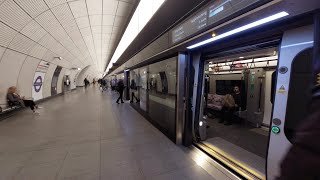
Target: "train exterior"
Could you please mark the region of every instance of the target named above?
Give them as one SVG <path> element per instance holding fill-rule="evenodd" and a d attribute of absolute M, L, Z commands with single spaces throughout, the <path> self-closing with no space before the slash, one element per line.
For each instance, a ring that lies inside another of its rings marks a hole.
<path fill-rule="evenodd" d="M 178 22 L 169 30 L 136 55 L 107 75 L 110 82 L 123 79 L 126 87 L 125 94 L 126 99 L 131 101 L 132 107 L 142 114 L 156 127 L 175 143 L 187 146 L 194 146 L 202 150 L 236 174 L 247 179 L 266 179 L 275 180 L 280 174 L 280 164 L 292 145 L 294 135 L 303 122 L 303 118 L 308 115 L 309 104 L 312 98 L 312 85 L 315 80 L 313 65 L 319 44 L 319 21 L 320 0 L 308 0 L 308 4 L 298 0 L 249 0 L 247 1 L 217 1 L 211 2 L 196 10 L 189 16 Z"/>

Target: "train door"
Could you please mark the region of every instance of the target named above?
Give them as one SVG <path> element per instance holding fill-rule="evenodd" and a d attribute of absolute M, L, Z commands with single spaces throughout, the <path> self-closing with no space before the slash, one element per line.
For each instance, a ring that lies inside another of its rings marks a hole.
<path fill-rule="evenodd" d="M 280 39 L 274 38 L 265 41 L 255 42 L 250 45 L 227 49 L 226 51 L 203 55 L 200 59 L 198 54 L 191 56 L 195 74 L 193 86 L 192 108 L 193 116 L 193 135 L 195 145 L 199 147 L 230 168 L 247 179 L 266 179 L 266 166 L 268 145 L 271 121 L 273 88 L 272 83 L 273 75 L 277 68 Z"/>
<path fill-rule="evenodd" d="M 291 142 L 296 129 L 307 114 L 307 108 L 311 98 L 312 71 L 313 43 L 313 30 L 312 26 L 308 26 L 288 31 L 284 33 L 280 49 L 280 53 L 279 64 L 277 74 L 277 79 L 274 106 L 273 111 L 271 132 L 269 145 L 267 167 L 267 171 L 268 179 L 273 180 L 279 175 L 281 161 L 282 161 L 291 145 Z"/>

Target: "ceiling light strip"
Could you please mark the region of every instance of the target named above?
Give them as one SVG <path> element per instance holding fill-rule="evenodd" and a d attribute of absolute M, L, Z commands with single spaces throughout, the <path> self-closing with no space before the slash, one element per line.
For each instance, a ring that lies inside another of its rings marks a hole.
<path fill-rule="evenodd" d="M 106 72 L 108 72 L 113 65 L 113 63 L 116 63 L 121 56 L 145 26 L 165 1 L 166 0 L 140 0 L 139 4 L 132 17 L 114 53 L 107 67 Z"/>
<path fill-rule="evenodd" d="M 278 13 L 268 17 L 262 19 L 249 24 L 243 26 L 227 32 L 222 34 L 206 40 L 195 44 L 186 48 L 190 49 L 193 49 L 200 46 L 213 42 L 226 37 L 242 32 L 267 23 L 270 22 L 271 22 L 289 15 L 288 13 L 283 11 L 283 12 Z"/>

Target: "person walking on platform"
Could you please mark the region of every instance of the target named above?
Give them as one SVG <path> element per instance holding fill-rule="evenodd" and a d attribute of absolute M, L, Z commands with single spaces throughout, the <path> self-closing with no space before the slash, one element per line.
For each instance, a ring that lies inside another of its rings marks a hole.
<path fill-rule="evenodd" d="M 123 98 L 123 92 L 125 87 L 124 86 L 123 80 L 119 80 L 117 84 L 117 90 L 119 93 L 119 97 L 116 102 L 119 104 L 119 100 L 121 100 L 121 103 L 124 103 Z"/>
<path fill-rule="evenodd" d="M 90 85 L 90 83 L 88 79 L 86 77 L 84 80 L 85 88 Z"/>
<path fill-rule="evenodd" d="M 101 82 L 102 92 L 107 90 L 107 81 L 104 79 L 102 79 Z"/>
<path fill-rule="evenodd" d="M 131 92 L 131 99 L 130 103 L 133 103 L 135 97 L 137 103 L 141 102 L 140 101 L 135 95 L 136 90 L 137 92 L 137 87 L 135 82 L 132 78 L 130 86 Z"/>

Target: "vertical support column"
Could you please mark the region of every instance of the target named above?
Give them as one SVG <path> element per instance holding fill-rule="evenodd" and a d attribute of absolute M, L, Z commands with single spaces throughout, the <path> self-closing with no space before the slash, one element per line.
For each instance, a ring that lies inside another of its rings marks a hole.
<path fill-rule="evenodd" d="M 313 97 L 316 98 L 320 98 L 320 12 L 318 12 L 318 13 L 314 15 L 314 39 L 313 58 L 313 78 L 314 76 L 313 85 Z"/>
<path fill-rule="evenodd" d="M 185 75 L 186 75 L 186 80 L 185 101 L 186 106 L 185 113 L 185 119 L 183 135 L 183 145 L 186 146 L 190 146 L 192 143 L 192 123 L 193 119 L 192 102 L 193 91 L 194 73 L 194 69 L 192 63 L 192 55 L 190 54 L 187 55 Z"/>
<path fill-rule="evenodd" d="M 192 145 L 193 140 L 194 124 L 194 120 L 196 108 L 196 106 L 195 108 L 197 96 L 196 98 L 198 83 L 198 74 L 200 59 L 200 53 L 191 53 L 186 57 L 188 57 L 186 63 L 187 61 L 186 74 L 186 104 L 185 119 L 183 137 L 183 144 L 184 146 L 188 146 Z"/>
<path fill-rule="evenodd" d="M 130 71 L 126 70 L 124 72 L 124 81 L 125 89 L 124 96 L 125 100 L 130 100 L 129 92 L 130 88 Z"/>
<path fill-rule="evenodd" d="M 176 144 L 177 144 L 181 145 L 183 141 L 183 137 L 185 114 L 184 115 L 185 109 L 185 86 L 186 88 L 185 77 L 186 59 L 187 59 L 186 55 L 183 53 L 179 53 L 177 60 L 177 86 L 176 90 L 177 94 L 176 105 Z"/>

